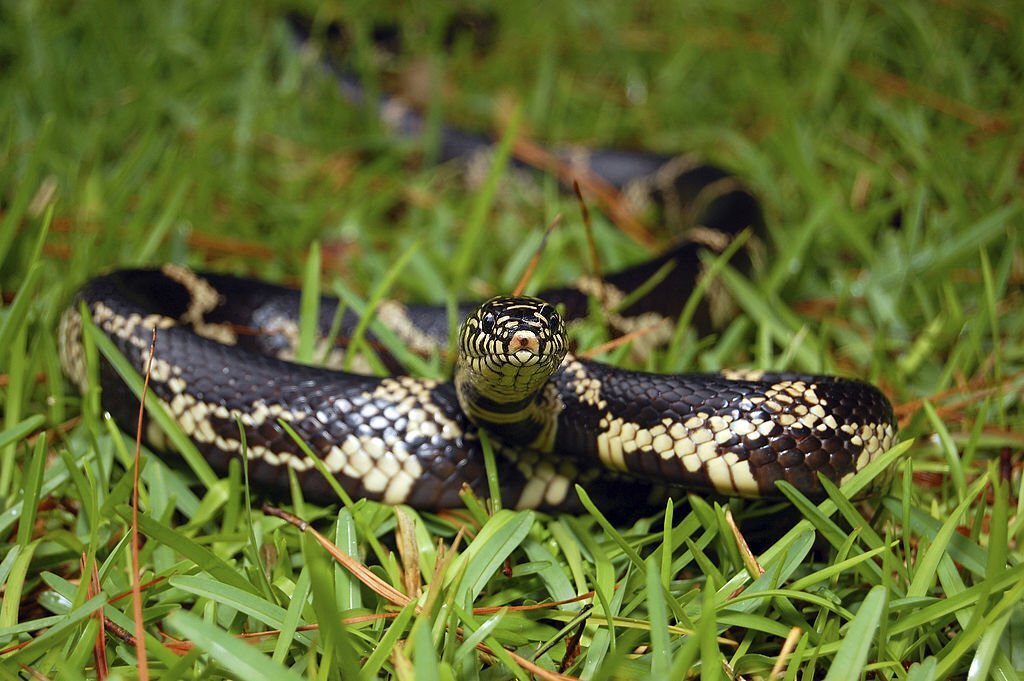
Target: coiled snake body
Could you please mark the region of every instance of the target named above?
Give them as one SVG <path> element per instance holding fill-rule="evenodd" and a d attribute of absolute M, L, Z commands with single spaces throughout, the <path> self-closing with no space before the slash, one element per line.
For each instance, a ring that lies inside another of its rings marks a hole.
<path fill-rule="evenodd" d="M 244 426 L 251 482 L 270 493 L 288 494 L 288 469 L 296 473 L 307 498 L 326 503 L 338 500 L 335 492 L 280 422 L 288 423 L 350 495 L 430 509 L 459 506 L 462 487 L 487 495 L 479 427 L 492 433 L 504 503 L 521 507 L 576 509 L 575 482 L 612 505 L 639 507 L 652 485 L 637 478 L 736 495 L 776 495 L 775 481 L 786 480 L 813 497 L 823 494 L 818 473 L 840 482 L 889 447 L 897 434 L 890 404 L 875 387 L 856 381 L 784 374 L 662 375 L 635 372 L 563 355 L 562 321 L 584 316 L 595 298 L 617 332 L 654 328 L 637 342 L 664 343 L 671 337 L 674 321 L 700 273 L 700 248 L 722 249 L 739 229 L 761 222 L 757 202 L 727 173 L 689 158 L 625 151 L 573 152 L 558 158 L 640 203 L 648 199 L 662 206 L 666 224 L 689 232 L 690 239 L 662 256 L 602 279 L 589 279 L 538 294 L 548 302 L 498 299 L 480 308 L 463 304 L 462 358 L 455 382 L 447 383 L 401 376 L 380 378 L 293 364 L 299 303 L 296 291 L 236 277 L 196 273 L 180 267 L 115 272 L 87 282 L 62 318 L 59 340 L 64 371 L 83 391 L 89 386 L 79 306 L 141 374 L 145 370 L 153 327 L 160 331 L 151 373 L 152 392 L 218 473 L 243 451 L 237 424 Z M 387 303 L 377 311 L 381 323 L 418 352 L 445 346 L 450 321 L 443 309 Z M 98 367 L 105 406 L 125 430 L 134 433 L 138 402 L 106 359 Z M 442 159 L 486 152 L 487 139 L 444 126 L 440 136 Z M 386 98 L 378 106 L 399 135 L 414 134 L 424 126 L 416 113 Z M 358 78 L 332 62 L 343 98 L 366 105 Z M 167 437 L 149 421 L 143 433 L 154 450 L 168 449 Z M 320 331 L 326 337 L 338 301 L 322 299 Z M 706 327 L 714 316 L 714 300 L 698 309 L 694 323 Z M 300 43 L 310 38 L 300 22 L 292 22 Z M 628 293 L 642 285 L 647 292 L 627 305 Z M 349 316 L 342 322 L 342 334 L 356 322 Z M 547 363 L 541 374 L 526 368 Z"/>
<path fill-rule="evenodd" d="M 279 421 L 287 422 L 351 495 L 430 509 L 458 506 L 463 486 L 488 494 L 478 427 L 489 430 L 499 464 L 502 497 L 508 506 L 576 509 L 575 482 L 617 504 L 642 504 L 649 485 L 633 481 L 633 476 L 733 495 L 775 495 L 775 480 L 787 480 L 810 496 L 822 495 L 818 472 L 839 482 L 892 445 L 896 433 L 890 405 L 876 388 L 857 381 L 794 375 L 661 375 L 629 371 L 567 356 L 559 316 L 550 304 L 530 299 L 495 299 L 470 314 L 460 337 L 460 369 L 454 384 L 406 377 L 378 378 L 295 364 L 266 353 L 287 354 L 289 329 L 295 329 L 296 292 L 224 275 L 202 275 L 174 265 L 157 270 L 126 270 L 88 282 L 63 317 L 60 333 L 62 363 L 68 375 L 84 390 L 88 386 L 78 304 L 83 302 L 93 321 L 141 373 L 145 369 L 153 327 L 159 334 L 151 375 L 151 391 L 219 473 L 242 451 L 237 422 L 245 425 L 250 480 L 270 493 L 287 494 L 289 467 L 296 473 L 307 498 L 327 503 L 338 497 Z M 105 404 L 125 430 L 134 431 L 138 403 L 108 362 L 100 361 L 100 378 Z M 144 427 L 147 441 L 158 451 L 169 446 L 154 423 Z M 522 373 L 542 359 L 548 364 L 543 376 Z M 325 299 L 325 317 L 334 314 L 330 299 Z"/>

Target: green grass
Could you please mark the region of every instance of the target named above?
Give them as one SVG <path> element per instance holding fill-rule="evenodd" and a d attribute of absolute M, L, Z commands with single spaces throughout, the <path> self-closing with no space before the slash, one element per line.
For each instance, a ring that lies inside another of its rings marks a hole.
<path fill-rule="evenodd" d="M 410 51 L 449 85 L 449 98 L 426 102 L 432 114 L 478 129 L 494 129 L 510 110 L 520 112 L 519 129 L 537 140 L 698 152 L 741 176 L 763 202 L 774 257 L 752 278 L 727 269 L 720 276 L 742 310 L 718 337 L 701 341 L 683 332 L 682 345 L 649 360 L 660 372 L 738 366 L 837 371 L 874 380 L 898 403 L 906 440 L 887 458 L 894 482 L 886 495 L 851 504 L 841 492 L 820 507 L 792 499 L 801 521 L 765 540 L 761 529 L 780 522 L 763 503 L 693 499 L 627 526 L 609 524 L 597 512 L 577 517 L 469 509 L 471 532 L 459 536 L 452 518 L 359 502 L 343 510 L 295 506 L 325 537 L 370 569 L 361 582 L 298 528 L 249 507 L 240 472 L 207 486 L 149 456 L 141 473 L 143 604 L 150 675 L 166 678 L 530 678 L 520 659 L 557 671 L 571 641 L 581 644 L 564 673 L 589 679 L 679 677 L 767 679 L 777 664 L 779 679 L 1017 679 L 1024 673 L 1021 452 L 1024 447 L 1024 203 L 1021 198 L 1024 12 L 1014 3 L 681 3 L 658 0 L 641 5 L 557 2 L 500 9 L 501 35 L 485 58 L 461 44 L 447 56 L 436 48 L 444 17 L 416 9 L 404 18 Z M 305 263 L 318 242 L 324 291 L 342 290 L 355 304 L 383 294 L 442 303 L 512 289 L 548 221 L 565 214 L 534 279 L 540 285 L 564 282 L 587 267 L 578 209 L 549 179 L 530 190 L 500 174 L 497 193 L 464 186 L 453 168 L 415 167 L 422 147 L 389 139 L 369 115 L 344 105 L 312 55 L 293 50 L 280 16 L 288 3 L 0 2 L 0 291 L 0 651 L 1 677 L 95 678 L 99 609 L 112 624 L 133 632 L 129 534 L 132 442 L 104 418 L 97 394 L 78 395 L 61 376 L 56 353 L 56 320 L 77 285 L 106 268 L 171 261 L 294 282 L 312 279 Z M 644 257 L 645 253 L 598 216 L 594 227 L 605 270 Z M 123 678 L 135 675 L 134 647 L 112 630 L 106 637 L 106 667 Z M 365 29 L 383 11 L 367 3 L 344 16 Z M 758 549 L 755 563 L 730 527 L 730 516 Z M 437 359 L 419 363 L 419 373 L 443 373 Z M 526 610 L 518 607 L 583 596 L 587 599 Z M 461 239 L 474 225 L 487 240 Z M 366 50 L 355 58 L 375 74 Z M 94 568 L 102 592 L 87 589 Z"/>

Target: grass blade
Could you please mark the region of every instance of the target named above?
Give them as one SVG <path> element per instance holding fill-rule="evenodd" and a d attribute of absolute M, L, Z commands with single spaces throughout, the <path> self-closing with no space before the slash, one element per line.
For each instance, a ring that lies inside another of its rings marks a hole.
<path fill-rule="evenodd" d="M 224 670 L 229 670 L 232 676 L 254 681 L 298 681 L 303 678 L 290 669 L 275 663 L 251 645 L 240 640 L 218 627 L 187 611 L 182 610 L 172 613 L 167 619 L 169 626 L 196 647 L 206 652 L 210 657 L 211 661 Z"/>
<path fill-rule="evenodd" d="M 870 590 L 847 629 L 824 681 L 854 681 L 861 678 L 865 672 L 865 664 L 873 642 L 873 638 L 887 610 L 887 592 L 883 586 L 875 586 Z"/>

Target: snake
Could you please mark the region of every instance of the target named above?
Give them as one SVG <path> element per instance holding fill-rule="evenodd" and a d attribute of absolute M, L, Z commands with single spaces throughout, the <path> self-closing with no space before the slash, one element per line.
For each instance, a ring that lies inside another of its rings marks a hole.
<path fill-rule="evenodd" d="M 328 343 L 338 319 L 342 338 L 359 325 L 359 317 L 327 295 L 319 300 L 318 339 L 323 366 L 297 363 L 300 291 L 262 281 L 168 264 L 156 268 L 116 270 L 89 280 L 76 292 L 61 318 L 58 334 L 60 362 L 66 375 L 83 393 L 99 385 L 104 407 L 125 432 L 136 432 L 139 400 L 105 354 L 94 373 L 83 337 L 86 323 L 94 325 L 138 374 L 148 374 L 151 399 L 170 416 L 216 473 L 226 474 L 233 460 L 243 460 L 251 486 L 272 497 L 287 497 L 294 478 L 306 499 L 323 504 L 339 502 L 338 486 L 348 497 L 434 510 L 464 506 L 467 492 L 485 498 L 496 492 L 507 507 L 576 512 L 582 508 L 577 486 L 610 507 L 637 508 L 662 497 L 664 487 L 751 498 L 779 497 L 781 480 L 813 499 L 825 496 L 824 479 L 840 484 L 895 444 L 897 429 L 891 404 L 877 387 L 855 379 L 752 370 L 711 373 L 661 374 L 624 369 L 570 354 L 565 327 L 598 306 L 614 334 L 646 329 L 635 345 L 662 345 L 671 340 L 679 312 L 701 273 L 701 250 L 724 251 L 740 229 L 761 222 L 757 200 L 725 171 L 689 158 L 611 149 L 573 157 L 624 194 L 642 195 L 688 226 L 687 237 L 658 256 L 604 277 L 588 277 L 526 297 L 497 297 L 482 303 L 459 303 L 458 355 L 452 380 L 442 381 L 400 374 L 381 376 L 341 370 L 345 351 Z M 450 318 L 445 307 L 385 301 L 376 308 L 377 326 L 419 354 L 447 348 Z M 144 418 L 141 433 L 150 450 L 173 457 L 177 447 L 154 418 Z M 441 146 L 460 156 L 488 147 L 488 141 L 444 127 Z M 717 324 L 713 290 L 692 319 L 700 331 Z M 341 89 L 360 96 L 356 81 L 338 71 Z M 405 111 L 398 133 L 409 134 L 419 120 Z M 496 468 L 497 484 L 487 475 Z"/>
<path fill-rule="evenodd" d="M 310 452 L 350 496 L 432 510 L 461 506 L 465 490 L 486 498 L 490 493 L 482 434 L 486 431 L 499 471 L 501 501 L 508 507 L 578 511 L 577 483 L 595 498 L 640 505 L 654 494 L 646 480 L 730 496 L 777 497 L 776 481 L 785 480 L 811 498 L 824 495 L 821 477 L 840 483 L 890 447 L 897 435 L 891 405 L 876 387 L 860 381 L 831 377 L 746 371 L 720 374 L 658 374 L 627 370 L 567 354 L 565 323 L 558 307 L 540 298 L 495 298 L 471 310 L 461 327 L 454 381 L 440 381 L 403 375 L 378 377 L 292 362 L 299 296 L 295 290 L 228 275 L 196 272 L 174 264 L 154 269 L 118 270 L 85 283 L 61 318 L 59 346 L 63 370 L 84 393 L 92 386 L 84 344 L 82 310 L 139 374 L 148 371 L 151 394 L 217 472 L 226 473 L 232 459 L 245 455 L 251 485 L 273 496 L 287 496 L 293 472 L 306 498 L 324 504 L 338 501 L 338 493 L 309 456 Z M 127 433 L 136 430 L 138 400 L 106 358 L 100 361 L 98 377 L 105 407 Z M 154 422 L 147 419 L 142 431 L 148 445 L 157 452 L 173 452 L 173 444 Z M 325 313 L 332 316 L 339 302 L 324 297 Z M 154 328 L 158 334 L 151 365 L 149 359 Z"/>

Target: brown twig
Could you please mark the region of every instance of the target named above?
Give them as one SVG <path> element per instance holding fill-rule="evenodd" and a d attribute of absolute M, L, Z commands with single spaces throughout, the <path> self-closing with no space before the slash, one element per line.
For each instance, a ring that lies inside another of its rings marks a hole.
<path fill-rule="evenodd" d="M 562 214 L 557 214 L 545 230 L 542 239 L 522 276 L 515 287 L 512 294 L 514 296 L 521 296 L 533 275 L 541 257 L 546 247 L 549 236 L 562 221 Z"/>
<path fill-rule="evenodd" d="M 553 173 L 564 185 L 571 186 L 576 183 L 598 202 L 611 220 L 626 234 L 635 241 L 652 250 L 657 244 L 657 239 L 632 213 L 625 204 L 619 191 L 611 184 L 584 168 L 577 168 L 561 160 L 540 146 L 521 137 L 514 142 L 512 154 L 519 160 L 533 167 Z"/>
<path fill-rule="evenodd" d="M 584 199 L 581 188 L 577 180 L 574 179 L 572 185 L 580 210 L 586 238 L 591 263 L 592 275 L 599 280 L 602 279 L 602 269 L 598 252 L 593 234 L 593 229 L 588 205 Z"/>
<path fill-rule="evenodd" d="M 884 93 L 914 100 L 939 112 L 961 120 L 987 133 L 999 132 L 1009 127 L 1009 122 L 1003 117 L 995 116 L 962 102 L 910 81 L 902 77 L 861 62 L 850 63 L 850 72 L 856 77 L 867 82 Z"/>
<path fill-rule="evenodd" d="M 661 325 L 660 322 L 650 324 L 631 332 L 612 339 L 606 342 L 582 352 L 576 354 L 583 359 L 592 359 L 610 351 L 640 337 L 659 329 Z"/>
<path fill-rule="evenodd" d="M 340 564 L 368 588 L 395 606 L 405 607 L 411 602 L 410 598 L 379 577 L 357 560 L 344 552 L 305 521 L 293 514 L 276 507 L 264 504 L 263 512 L 268 515 L 279 518 L 291 524 L 303 532 L 309 534 Z M 513 652 L 505 650 L 505 654 L 510 657 L 527 672 L 548 681 L 570 681 L 575 678 L 548 670 Z M 494 656 L 494 649 L 483 643 L 477 643 L 476 649 L 487 656 Z M 464 640 L 464 631 L 459 627 L 455 627 L 454 635 Z M 431 584 L 437 584 L 441 580 L 434 580 Z"/>
<path fill-rule="evenodd" d="M 134 459 L 132 507 L 131 546 L 132 584 L 133 606 L 132 611 L 135 630 L 135 648 L 139 680 L 148 681 L 148 659 L 146 655 L 142 606 L 139 551 L 140 547 L 139 518 L 139 484 L 141 460 L 141 442 L 146 400 L 157 339 L 157 329 L 153 327 L 138 415 Z"/>
<path fill-rule="evenodd" d="M 94 662 L 98 679 L 103 680 L 109 676 L 109 670 L 106 652 L 105 640 L 106 620 L 103 607 L 99 607 L 93 614 L 97 619 L 99 623 L 93 648 Z M 101 587 L 95 561 L 93 559 L 89 573 L 89 585 L 86 598 L 90 599 L 101 592 Z M 86 553 L 83 552 L 80 557 L 80 570 L 83 577 L 90 566 Z"/>

